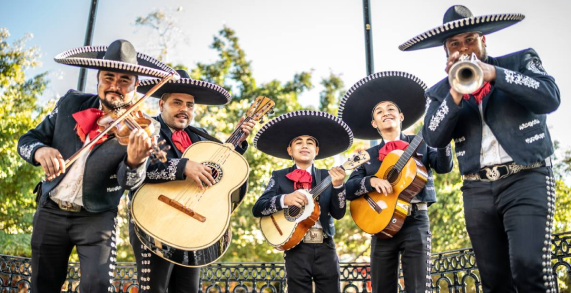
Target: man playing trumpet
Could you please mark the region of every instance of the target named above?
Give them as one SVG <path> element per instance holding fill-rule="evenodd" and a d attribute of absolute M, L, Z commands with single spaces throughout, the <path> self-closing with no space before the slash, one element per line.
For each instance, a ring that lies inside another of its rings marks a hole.
<path fill-rule="evenodd" d="M 434 147 L 444 147 L 453 139 L 461 173 L 464 180 L 462 189 L 467 230 L 475 252 L 484 292 L 550 292 L 554 289 L 555 281 L 550 262 L 551 248 L 550 241 L 553 221 L 555 185 L 550 158 L 554 151 L 546 121 L 546 114 L 555 111 L 560 103 L 559 90 L 553 78 L 544 69 L 537 53 L 532 48 L 495 58 L 487 55 L 485 35 L 497 31 L 521 21 L 525 16 L 518 14 L 502 14 L 474 17 L 468 8 L 457 5 L 448 9 L 444 16 L 443 25 L 408 41 L 399 47 L 403 51 L 421 49 L 444 45 L 447 56 L 446 73 L 455 64 L 460 56 L 475 54 L 478 59 L 476 63 L 482 69 L 483 81 L 481 87 L 470 94 L 462 94 L 445 79 L 433 86 L 426 93 L 429 102 L 422 134 L 427 143 Z"/>

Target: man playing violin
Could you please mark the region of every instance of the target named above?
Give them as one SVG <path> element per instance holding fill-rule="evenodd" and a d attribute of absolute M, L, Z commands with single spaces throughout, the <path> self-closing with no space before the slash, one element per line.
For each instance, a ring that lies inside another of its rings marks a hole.
<path fill-rule="evenodd" d="M 190 125 L 194 117 L 194 109 L 196 104 L 209 105 L 225 105 L 231 101 L 231 96 L 224 88 L 207 82 L 192 80 L 185 70 L 177 70 L 181 78 L 176 81 L 169 81 L 151 96 L 159 98 L 160 115 L 154 118 L 160 122 L 159 141 L 164 139 L 170 148 L 166 149 L 167 162 L 155 162 L 149 165 L 145 182 L 152 183 L 158 183 L 191 178 L 200 187 L 214 185 L 215 181 L 212 175 L 212 170 L 207 166 L 182 157 L 187 148 L 197 142 L 207 140 L 219 141 L 210 135 L 202 128 L 196 128 Z M 130 221 L 129 230 L 131 244 L 134 250 L 138 272 L 138 276 L 141 292 L 172 293 L 198 292 L 200 268 L 181 266 L 168 261 L 147 250 L 136 235 L 134 223 Z M 241 155 L 247 150 L 248 144 L 246 140 L 255 124 L 253 121 L 243 123 L 241 119 L 238 123 L 243 133 L 238 142 L 237 150 Z M 145 94 L 159 79 L 142 81 L 138 91 Z M 233 209 L 237 206 L 245 194 L 247 182 L 239 190 L 238 199 L 234 202 Z"/>
<path fill-rule="evenodd" d="M 462 90 L 451 86 L 447 78 L 427 90 L 428 105 L 423 131 L 423 135 L 429 145 L 441 148 L 453 139 L 460 172 L 463 176 L 463 196 L 466 225 L 474 250 L 484 292 L 555 292 L 555 279 L 551 265 L 551 237 L 555 199 L 555 185 L 550 158 L 554 151 L 546 121 L 546 114 L 556 110 L 560 103 L 560 93 L 555 81 L 544 69 L 537 53 L 531 48 L 500 57 L 487 56 L 486 35 L 517 23 L 525 17 L 520 14 L 502 14 L 475 16 L 466 6 L 456 5 L 449 8 L 445 13 L 442 26 L 400 45 L 402 51 L 444 46 L 447 57 L 445 69 L 447 73 L 462 55 L 477 55 L 476 63 L 482 70 L 483 84 L 476 83 L 480 88 L 471 93 L 460 94 Z"/>
<path fill-rule="evenodd" d="M 401 131 L 411 126 L 424 114 L 424 92 L 426 85 L 418 78 L 406 72 L 389 71 L 376 73 L 365 78 L 354 85 L 340 101 L 344 107 L 338 114 L 353 130 L 355 137 L 362 139 L 382 139 L 381 143 L 368 149 L 371 159 L 369 165 L 362 165 L 355 169 L 347 181 L 347 199 L 354 200 L 374 191 L 385 196 L 393 192 L 393 187 L 389 181 L 375 176 L 387 155 L 394 150 L 406 150 L 414 139 L 415 135 L 406 135 Z M 400 230 L 394 235 L 382 232 L 372 236 L 371 243 L 371 272 L 372 292 L 398 292 L 399 262 L 401 262 L 406 292 L 428 292 L 431 288 L 430 266 L 431 234 L 428 213 L 428 206 L 437 201 L 432 169 L 440 174 L 450 172 L 453 166 L 450 145 L 440 149 L 429 148 L 423 141 L 418 147 L 414 155 L 426 168 L 427 181 L 425 186 L 412 198 L 408 213 Z M 382 209 L 388 208 L 381 205 Z"/>
<path fill-rule="evenodd" d="M 76 247 L 80 262 L 81 273 L 80 292 L 108 292 L 115 291 L 112 280 L 117 255 L 115 229 L 118 203 L 124 191 L 135 187 L 142 183 L 145 176 L 146 162 L 150 152 L 151 140 L 146 132 L 135 130 L 130 134 L 127 146 L 121 145 L 113 134 L 104 135 L 90 150 L 85 152 L 67 169 L 65 161 L 99 134 L 98 118 L 131 103 L 138 85 L 138 75 L 152 71 L 154 76 L 165 76 L 169 73 L 162 70 L 168 67 L 159 61 L 147 56 L 143 60 L 128 41 L 118 39 L 108 47 L 82 47 L 62 53 L 55 58 L 57 62 L 98 69 L 97 95 L 89 94 L 71 90 L 58 101 L 53 111 L 35 128 L 30 130 L 20 138 L 18 148 L 20 156 L 29 163 L 44 168 L 47 180 L 36 188 L 38 207 L 33 219 L 32 247 L 32 292 L 60 292 L 66 278 L 69 258 L 72 249 Z"/>

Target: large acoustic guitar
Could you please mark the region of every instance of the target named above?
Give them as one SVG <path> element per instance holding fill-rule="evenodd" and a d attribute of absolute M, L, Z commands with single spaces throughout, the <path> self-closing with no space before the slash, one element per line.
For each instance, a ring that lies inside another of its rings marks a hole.
<path fill-rule="evenodd" d="M 320 207 L 316 199 L 321 193 L 331 185 L 331 177 L 329 176 L 316 186 L 310 190 L 297 189 L 297 191 L 305 195 L 308 200 L 308 205 L 301 208 L 294 206 L 286 208 L 271 215 L 260 218 L 260 227 L 263 234 L 268 243 L 277 249 L 284 251 L 292 248 L 299 244 L 307 232 L 316 222 L 319 218 L 320 214 Z M 345 170 L 351 170 L 361 165 L 370 159 L 369 154 L 365 151 L 360 151 L 341 166 Z"/>
<path fill-rule="evenodd" d="M 423 189 L 427 180 L 428 176 L 426 168 L 419 159 L 413 156 L 422 141 L 422 137 L 417 135 L 405 150 L 393 150 L 384 158 L 380 167 L 375 176 L 379 178 L 387 180 L 392 186 L 393 192 L 387 195 L 374 191 L 350 202 L 350 207 L 351 215 L 357 226 L 367 233 L 375 235 L 380 238 L 392 238 L 401 228 L 411 207 L 410 202 L 415 195 Z"/>
<path fill-rule="evenodd" d="M 182 157 L 206 165 L 212 169 L 212 175 L 215 180 L 213 186 L 202 189 L 191 179 L 152 184 L 146 182 L 134 195 L 131 202 L 131 214 L 137 236 L 150 251 L 167 260 L 180 265 L 192 267 L 204 266 L 215 261 L 223 255 L 229 246 L 231 240 L 230 217 L 233 210 L 232 196 L 248 178 L 249 166 L 244 157 L 234 150 L 242 133 L 240 124 L 224 144 L 208 141 L 194 142 L 184 153 Z M 274 102 L 265 97 L 258 97 L 247 112 L 244 122 L 260 120 L 266 113 L 272 110 Z"/>

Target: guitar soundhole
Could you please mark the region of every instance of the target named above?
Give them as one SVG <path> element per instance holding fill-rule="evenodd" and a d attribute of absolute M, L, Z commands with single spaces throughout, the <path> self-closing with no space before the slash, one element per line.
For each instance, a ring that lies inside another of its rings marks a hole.
<path fill-rule="evenodd" d="M 296 206 L 294 206 L 286 208 L 285 214 L 285 218 L 289 221 L 294 221 L 302 215 L 305 208 L 305 207 L 300 208 Z"/>
<path fill-rule="evenodd" d="M 387 174 L 386 178 L 391 184 L 395 183 L 398 179 L 399 175 L 398 171 L 394 168 L 391 168 L 389 172 Z"/>
<path fill-rule="evenodd" d="M 211 168 L 211 174 L 215 181 L 215 185 L 217 183 L 222 179 L 223 173 L 221 166 L 215 163 L 211 162 L 203 162 L 202 164 Z"/>

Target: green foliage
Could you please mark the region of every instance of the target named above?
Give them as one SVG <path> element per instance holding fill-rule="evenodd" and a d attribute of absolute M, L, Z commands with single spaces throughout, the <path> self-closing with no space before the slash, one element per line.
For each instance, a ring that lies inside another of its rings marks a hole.
<path fill-rule="evenodd" d="M 20 136 L 38 124 L 46 114 L 46 109 L 37 105 L 37 100 L 47 86 L 46 72 L 26 80 L 25 70 L 37 66 L 38 48 L 26 48 L 25 43 L 30 36 L 14 41 L 11 45 L 7 41 L 10 32 L 5 28 L 0 28 L 0 114 L 2 118 L 0 122 L 0 164 L 0 221 L 0 243 L 5 244 L 0 247 L 0 253 L 29 256 L 31 252 L 29 243 L 31 235 L 33 214 L 35 210 L 35 203 L 32 191 L 36 183 L 41 179 L 42 173 L 41 168 L 36 168 L 22 160 L 17 153 L 17 143 Z"/>

